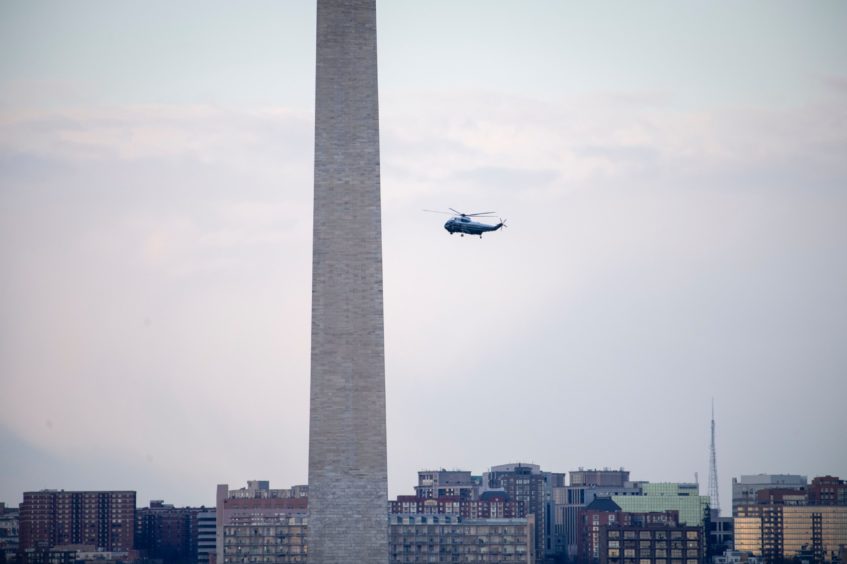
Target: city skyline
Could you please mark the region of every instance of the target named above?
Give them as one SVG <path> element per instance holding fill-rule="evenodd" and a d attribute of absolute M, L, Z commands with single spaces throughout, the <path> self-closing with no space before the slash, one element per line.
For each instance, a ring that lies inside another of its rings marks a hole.
<path fill-rule="evenodd" d="M 564 473 L 582 467 L 626 467 L 635 479 L 708 483 L 710 398 L 714 397 L 721 507 L 730 507 L 730 478 L 759 472 L 847 476 L 843 443 L 847 318 L 847 127 L 847 47 L 840 30 L 847 8 L 835 2 L 803 6 L 788 2 L 571 6 L 539 1 L 521 4 L 381 2 L 378 11 L 383 188 L 389 497 L 406 490 L 407 477 L 425 466 L 472 469 L 519 460 Z M 0 251 L 4 264 L 0 310 L 0 501 L 15 504 L 21 491 L 44 489 L 138 489 L 140 506 L 152 497 L 183 505 L 211 504 L 215 485 L 260 477 L 284 484 L 306 483 L 307 450 L 315 3 L 183 3 L 52 5 L 7 1 L 0 9 Z M 419 210 L 449 208 L 496 211 L 510 227 L 482 240 L 447 236 L 439 218 Z"/>

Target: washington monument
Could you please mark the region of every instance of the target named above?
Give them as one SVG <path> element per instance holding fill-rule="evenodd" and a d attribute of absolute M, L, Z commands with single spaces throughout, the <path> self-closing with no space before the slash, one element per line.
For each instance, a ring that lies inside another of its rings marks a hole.
<path fill-rule="evenodd" d="M 309 508 L 308 559 L 311 564 L 388 563 L 388 547 L 384 348 L 376 27 L 376 0 L 317 0 L 317 26 L 315 146 L 309 469 Z"/>

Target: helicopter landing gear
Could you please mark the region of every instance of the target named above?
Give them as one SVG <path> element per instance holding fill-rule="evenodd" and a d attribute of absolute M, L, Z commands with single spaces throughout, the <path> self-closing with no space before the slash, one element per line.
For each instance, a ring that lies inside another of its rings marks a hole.
<path fill-rule="evenodd" d="M 462 237 L 465 235 L 463 233 L 459 235 Z"/>
<path fill-rule="evenodd" d="M 480 239 L 482 239 L 482 234 L 479 235 Z"/>

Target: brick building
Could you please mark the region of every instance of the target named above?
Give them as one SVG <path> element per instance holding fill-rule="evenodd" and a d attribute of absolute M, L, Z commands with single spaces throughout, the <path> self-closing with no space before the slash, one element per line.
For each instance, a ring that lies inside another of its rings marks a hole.
<path fill-rule="evenodd" d="M 134 543 L 136 493 L 132 491 L 83 491 L 44 490 L 36 492 L 25 492 L 23 502 L 20 507 L 20 550 L 67 545 L 90 545 L 105 551 L 127 551 L 133 549 Z"/>
<path fill-rule="evenodd" d="M 847 505 L 847 483 L 837 477 L 827 476 L 813 478 L 811 485 L 808 488 L 808 503 L 811 505 Z"/>
<path fill-rule="evenodd" d="M 622 563 L 631 557 L 630 553 L 616 550 L 633 547 L 615 540 L 616 535 L 613 533 L 611 543 L 607 542 L 610 536 L 604 533 L 609 529 L 628 531 L 621 538 L 633 537 L 632 530 L 637 532 L 636 536 L 645 541 L 662 541 L 663 537 L 639 532 L 643 529 L 670 531 L 685 530 L 688 537 L 687 529 L 698 530 L 698 558 L 703 557 L 703 529 L 699 527 L 686 527 L 680 523 L 678 511 L 673 510 L 658 512 L 635 513 L 622 511 L 616 503 L 608 498 L 597 498 L 580 511 L 580 519 L 577 562 L 597 562 L 610 559 L 623 558 Z M 637 551 L 638 560 L 645 559 L 657 559 L 661 562 L 665 558 L 673 559 L 672 553 L 665 551 L 670 547 L 660 543 L 653 545 L 639 542 L 637 548 L 646 549 Z"/>
<path fill-rule="evenodd" d="M 557 552 L 567 554 L 570 559 L 576 558 L 578 550 L 579 526 L 579 512 L 597 498 L 608 497 L 616 495 L 630 495 L 641 494 L 640 486 L 628 480 L 630 473 L 622 468 L 618 470 L 602 469 L 579 469 L 570 472 L 570 484 L 553 487 L 554 513 L 554 525 Z"/>
<path fill-rule="evenodd" d="M 463 498 L 456 496 L 449 497 L 423 498 L 416 496 L 399 496 L 394 500 L 389 501 L 389 514 L 435 514 L 456 515 L 468 519 L 510 518 L 526 518 L 526 507 L 523 502 L 511 500 L 504 492 L 494 491 L 488 491 L 480 495 L 478 499 Z"/>
<path fill-rule="evenodd" d="M 172 563 L 193 563 L 197 560 L 198 540 L 198 514 L 207 509 L 186 507 L 178 508 L 159 500 L 150 501 L 150 507 L 136 509 L 135 529 L 135 548 L 142 552 L 146 557 Z"/>
<path fill-rule="evenodd" d="M 623 522 L 600 527 L 599 564 L 656 564 L 673 563 L 698 564 L 703 561 L 705 552 L 703 531 L 701 527 L 693 527 L 667 521 L 650 522 L 651 515 L 659 519 L 658 514 L 630 514 L 632 518 L 630 523 Z"/>

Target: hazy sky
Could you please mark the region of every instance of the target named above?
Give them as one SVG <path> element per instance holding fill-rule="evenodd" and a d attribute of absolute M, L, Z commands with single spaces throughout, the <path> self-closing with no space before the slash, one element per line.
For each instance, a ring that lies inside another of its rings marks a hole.
<path fill-rule="evenodd" d="M 701 482 L 706 494 L 710 398 L 715 397 L 721 503 L 728 509 L 732 476 L 760 472 L 847 475 L 847 157 L 847 5 L 843 2 L 479 2 L 382 0 L 378 5 L 390 496 L 411 492 L 419 468 L 483 469 L 519 459 L 559 472 L 583 467 L 626 467 L 636 480 Z M 215 484 L 268 478 L 276 488 L 307 481 L 307 463 L 315 9 L 313 2 L 48 2 L 4 0 L 0 6 L 0 499 L 15 504 L 25 489 L 137 489 L 140 504 L 159 497 L 176 504 L 213 504 Z M 510 226 L 483 239 L 451 237 L 441 228 L 445 217 L 419 211 L 450 207 L 471 212 L 495 210 Z"/>

